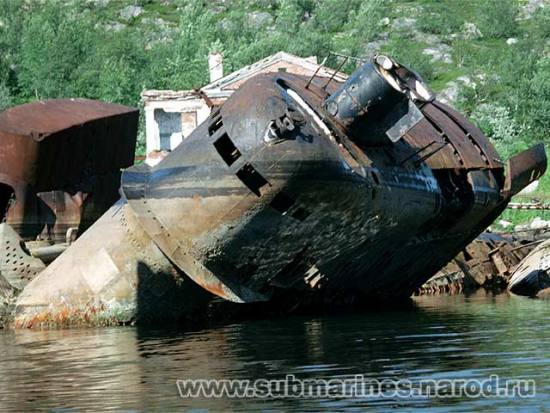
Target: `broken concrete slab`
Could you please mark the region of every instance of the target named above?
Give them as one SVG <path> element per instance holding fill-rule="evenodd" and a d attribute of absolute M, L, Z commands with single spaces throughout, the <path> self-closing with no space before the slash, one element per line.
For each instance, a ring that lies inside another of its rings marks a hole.
<path fill-rule="evenodd" d="M 24 289 L 16 302 L 14 325 L 18 327 L 52 327 L 97 325 L 119 325 L 139 321 L 173 320 L 190 313 L 194 305 L 209 296 L 183 274 L 176 271 L 171 263 L 135 221 L 135 216 L 124 201 L 120 201 L 114 206 L 55 261 Z M 70 267 L 74 271 L 64 271 Z"/>

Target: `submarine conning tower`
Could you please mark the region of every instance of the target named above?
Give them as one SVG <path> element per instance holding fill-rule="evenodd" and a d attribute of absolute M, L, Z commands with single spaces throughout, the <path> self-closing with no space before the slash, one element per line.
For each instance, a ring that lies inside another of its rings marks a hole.
<path fill-rule="evenodd" d="M 143 320 L 150 316 L 165 319 L 187 314 L 210 297 L 241 303 L 264 301 L 290 310 L 314 303 L 326 306 L 407 298 L 478 235 L 503 211 L 512 196 L 546 171 L 545 148 L 540 144 L 504 162 L 480 130 L 454 109 L 438 101 L 418 75 L 387 56 L 378 55 L 362 64 L 345 82 L 280 72 L 257 75 L 246 82 L 220 107 L 157 166 L 137 165 L 122 172 L 123 199 L 26 288 L 16 305 L 16 324 L 21 326 L 62 313 L 74 317 L 92 312 L 117 319 L 122 307 L 125 320 Z"/>
<path fill-rule="evenodd" d="M 350 78 L 334 93 L 325 100 L 324 107 L 327 113 L 341 124 L 354 142 L 361 146 L 371 146 L 391 144 L 399 140 L 406 131 L 422 118 L 422 114 L 415 103 L 421 104 L 433 101 L 435 97 L 420 76 L 411 70 L 401 65 L 389 57 L 382 55 L 376 55 L 373 59 L 368 61 L 352 74 Z"/>

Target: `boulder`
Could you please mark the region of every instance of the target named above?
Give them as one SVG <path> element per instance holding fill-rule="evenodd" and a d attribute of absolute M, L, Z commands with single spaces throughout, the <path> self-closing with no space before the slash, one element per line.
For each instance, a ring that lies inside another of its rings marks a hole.
<path fill-rule="evenodd" d="M 273 23 L 273 18 L 270 13 L 266 12 L 255 11 L 255 12 L 248 13 L 246 20 L 248 25 L 253 28 L 259 28 L 264 27 Z"/>
<path fill-rule="evenodd" d="M 523 18 L 528 19 L 532 18 L 539 8 L 550 7 L 550 2 L 547 0 L 528 0 L 522 7 L 521 13 Z"/>
<path fill-rule="evenodd" d="M 451 52 L 452 48 L 445 44 L 441 43 L 436 46 L 425 48 L 422 53 L 431 56 L 431 61 L 432 63 L 440 61 L 446 63 L 452 63 Z"/>
<path fill-rule="evenodd" d="M 417 20 L 414 18 L 404 17 L 401 17 L 394 19 L 392 23 L 392 29 L 395 31 L 412 31 L 415 29 Z"/>
<path fill-rule="evenodd" d="M 550 226 L 550 221 L 546 221 L 542 219 L 539 217 L 535 217 L 531 223 L 529 224 L 529 228 L 532 229 L 540 229 L 549 228 Z"/>
<path fill-rule="evenodd" d="M 143 10 L 141 6 L 130 5 L 120 10 L 119 14 L 120 18 L 124 19 L 125 20 L 129 20 L 133 18 L 135 18 L 142 14 Z"/>
<path fill-rule="evenodd" d="M 470 22 L 465 22 L 463 26 L 462 35 L 464 39 L 469 40 L 479 39 L 479 38 L 483 37 L 482 34 L 475 24 Z"/>

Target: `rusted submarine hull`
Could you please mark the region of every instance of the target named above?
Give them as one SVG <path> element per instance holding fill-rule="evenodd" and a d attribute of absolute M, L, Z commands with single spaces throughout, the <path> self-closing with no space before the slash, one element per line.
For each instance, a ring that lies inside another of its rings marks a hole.
<path fill-rule="evenodd" d="M 380 55 L 360 68 L 343 86 L 283 73 L 260 75 L 248 81 L 162 162 L 151 169 L 143 165 L 125 170 L 122 179 L 124 209 L 132 212 L 135 222 L 128 232 L 138 231 L 148 238 L 148 248 L 157 248 L 165 259 L 162 274 L 171 266 L 213 296 L 238 303 L 267 302 L 283 295 L 299 299 L 313 296 L 326 305 L 337 302 L 404 298 L 409 296 L 480 233 L 501 213 L 515 190 L 544 173 L 547 161 L 542 146 L 532 149 L 520 164 L 514 163 L 517 179 L 505 189 L 507 176 L 498 154 L 478 129 L 450 107 L 437 101 L 418 75 L 388 58 Z M 104 236 L 101 221 L 27 287 L 16 306 L 16 325 L 28 326 L 64 307 L 86 312 L 92 303 L 117 303 L 117 297 L 86 290 L 90 284 L 108 285 L 103 269 L 88 262 L 77 263 L 78 249 L 99 246 Z M 137 279 L 138 249 L 126 240 L 124 250 L 107 243 L 104 255 L 111 257 L 113 278 Z M 180 316 L 193 307 L 195 292 L 180 300 Z M 137 294 L 126 295 L 124 299 L 135 303 L 133 318 L 140 311 L 135 297 L 148 285 L 136 283 Z M 86 274 L 82 276 L 55 279 L 58 272 Z M 157 315 L 172 317 L 174 313 L 159 311 Z M 88 291 L 83 299 L 77 298 L 80 290 Z M 50 285 L 48 292 L 39 294 L 45 284 Z M 79 285 L 82 278 L 91 278 Z"/>

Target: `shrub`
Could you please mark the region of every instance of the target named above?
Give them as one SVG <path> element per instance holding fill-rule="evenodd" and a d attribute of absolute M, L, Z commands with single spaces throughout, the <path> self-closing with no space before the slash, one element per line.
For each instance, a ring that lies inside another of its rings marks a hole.
<path fill-rule="evenodd" d="M 388 54 L 410 69 L 416 72 L 426 81 L 432 81 L 435 77 L 435 68 L 433 63 L 431 63 L 431 57 L 422 53 L 423 47 L 411 39 L 398 38 L 393 40 L 389 47 Z"/>
<path fill-rule="evenodd" d="M 519 13 L 519 8 L 516 0 L 488 0 L 482 3 L 484 6 L 479 15 L 479 28 L 483 35 L 491 37 L 504 38 L 515 36 L 518 32 L 519 25 L 517 20 Z"/>
<path fill-rule="evenodd" d="M 8 108 L 13 105 L 13 100 L 9 90 L 6 85 L 0 83 L 0 111 L 2 111 Z"/>
<path fill-rule="evenodd" d="M 444 3 L 436 3 L 425 8 L 425 11 L 418 16 L 417 25 L 420 30 L 429 33 L 441 35 L 447 35 L 461 31 L 463 20 L 457 16 L 457 13 Z"/>
<path fill-rule="evenodd" d="M 524 148 L 523 135 L 524 127 L 516 121 L 508 108 L 497 104 L 481 104 L 472 112 L 471 117 L 472 121 L 491 139 L 500 155 L 507 158 Z"/>

